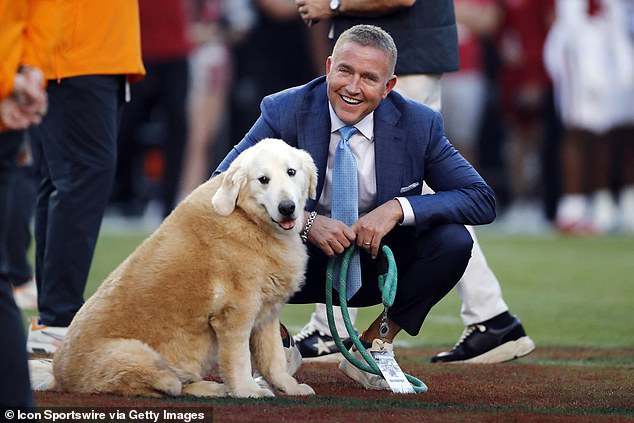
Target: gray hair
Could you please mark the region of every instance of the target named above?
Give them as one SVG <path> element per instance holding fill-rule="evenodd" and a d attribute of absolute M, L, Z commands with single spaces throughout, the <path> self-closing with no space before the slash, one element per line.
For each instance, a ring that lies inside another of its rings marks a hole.
<path fill-rule="evenodd" d="M 385 52 L 388 56 L 390 64 L 390 74 L 394 74 L 397 57 L 397 48 L 391 35 L 378 26 L 362 24 L 364 25 L 356 25 L 348 29 L 341 34 L 337 40 L 333 48 L 333 55 L 339 46 L 346 42 L 351 41 L 359 44 L 363 46 L 371 46 Z"/>

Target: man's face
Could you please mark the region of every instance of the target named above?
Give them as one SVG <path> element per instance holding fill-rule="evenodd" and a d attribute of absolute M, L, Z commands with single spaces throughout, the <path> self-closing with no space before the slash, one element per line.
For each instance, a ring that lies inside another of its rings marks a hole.
<path fill-rule="evenodd" d="M 338 47 L 326 61 L 327 93 L 331 104 L 337 116 L 345 123 L 349 125 L 355 124 L 377 108 L 380 102 L 389 94 L 396 82 L 396 76 L 391 74 L 388 55 L 381 50 L 374 47 L 364 46 L 352 41 L 348 41 Z"/>

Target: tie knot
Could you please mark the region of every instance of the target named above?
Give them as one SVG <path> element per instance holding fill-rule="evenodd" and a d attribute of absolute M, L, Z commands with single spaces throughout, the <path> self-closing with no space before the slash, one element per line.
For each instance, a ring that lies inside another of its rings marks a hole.
<path fill-rule="evenodd" d="M 346 142 L 350 139 L 352 135 L 353 135 L 359 130 L 354 126 L 348 125 L 350 126 L 345 126 L 339 129 L 339 132 L 343 141 Z"/>

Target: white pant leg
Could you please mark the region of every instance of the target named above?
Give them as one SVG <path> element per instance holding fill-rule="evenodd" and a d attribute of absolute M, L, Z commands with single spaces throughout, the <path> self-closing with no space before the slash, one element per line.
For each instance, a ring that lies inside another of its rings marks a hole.
<path fill-rule="evenodd" d="M 410 74 L 398 76 L 397 83 L 394 89 L 403 95 L 426 105 L 436 111 L 441 111 L 441 86 L 440 82 L 441 74 Z"/>
<path fill-rule="evenodd" d="M 326 305 L 322 303 L 318 303 L 315 310 L 312 314 L 309 323 L 313 325 L 319 331 L 329 336 L 332 336 L 327 319 Z M 335 323 L 338 332 L 341 337 L 344 338 L 348 337 L 348 333 L 341 312 L 341 308 L 337 306 L 333 306 L 333 310 Z M 353 326 L 359 309 L 350 306 L 348 309 L 351 321 Z"/>
<path fill-rule="evenodd" d="M 508 308 L 502 297 L 501 289 L 499 282 L 487 263 L 472 226 L 466 226 L 472 236 L 473 240 L 472 256 L 462 277 L 456 286 L 456 289 L 462 301 L 461 312 L 461 316 L 465 326 L 482 322 L 508 310 Z"/>

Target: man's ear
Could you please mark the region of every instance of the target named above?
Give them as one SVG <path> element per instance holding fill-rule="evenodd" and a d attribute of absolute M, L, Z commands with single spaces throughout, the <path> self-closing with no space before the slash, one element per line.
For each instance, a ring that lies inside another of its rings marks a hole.
<path fill-rule="evenodd" d="M 392 77 L 388 80 L 386 84 L 386 88 L 383 97 L 383 99 L 385 99 L 389 93 L 393 90 L 395 86 L 397 81 L 397 77 L 396 75 L 392 75 Z"/>
<path fill-rule="evenodd" d="M 239 158 L 237 158 L 226 172 L 218 176 L 223 178 L 221 185 L 212 198 L 211 202 L 213 207 L 217 213 L 223 216 L 227 216 L 232 213 L 235 208 L 240 190 L 246 183 L 246 175 L 240 166 L 238 166 L 236 162 Z"/>
<path fill-rule="evenodd" d="M 325 73 L 328 78 L 330 71 L 332 63 L 332 56 L 328 56 L 326 60 L 326 64 L 325 69 L 326 73 Z"/>

